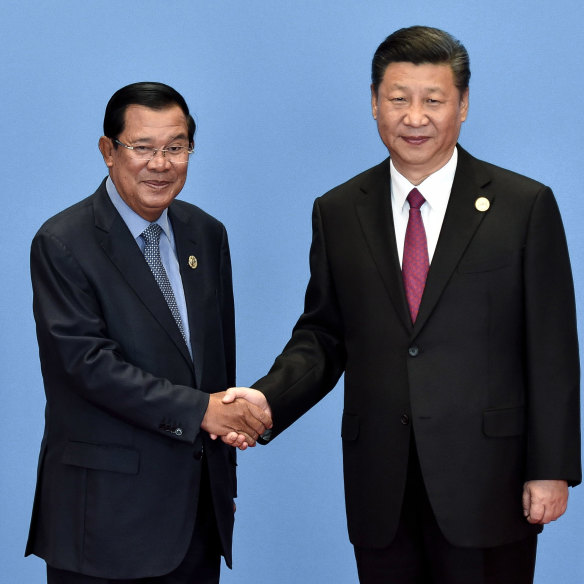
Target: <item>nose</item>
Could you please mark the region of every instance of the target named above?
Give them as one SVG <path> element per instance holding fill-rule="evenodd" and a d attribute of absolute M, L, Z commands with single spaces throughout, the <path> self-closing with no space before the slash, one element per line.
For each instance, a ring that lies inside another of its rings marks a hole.
<path fill-rule="evenodd" d="M 167 158 L 164 152 L 157 150 L 152 158 L 148 161 L 148 167 L 154 170 L 167 170 L 171 166 L 171 162 Z"/>
<path fill-rule="evenodd" d="M 414 127 L 418 127 L 426 125 L 428 123 L 428 119 L 422 103 L 411 103 L 406 113 L 404 120 L 404 124 Z"/>

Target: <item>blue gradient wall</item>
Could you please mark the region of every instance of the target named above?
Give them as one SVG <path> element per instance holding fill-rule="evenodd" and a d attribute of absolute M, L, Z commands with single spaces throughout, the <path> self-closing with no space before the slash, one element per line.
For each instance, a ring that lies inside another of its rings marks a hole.
<path fill-rule="evenodd" d="M 579 307 L 583 310 L 584 260 L 582 153 L 584 77 L 582 27 L 584 8 L 577 0 L 471 3 L 457 0 L 396 2 L 376 0 L 217 1 L 189 0 L 107 2 L 103 0 L 41 2 L 4 0 L 0 12 L 1 66 L 1 197 L 4 229 L 0 232 L 2 284 L 0 290 L 0 582 L 32 584 L 43 581 L 44 563 L 36 558 L 23 558 L 34 487 L 38 449 L 42 433 L 44 400 L 32 317 L 28 262 L 29 243 L 37 228 L 49 216 L 92 192 L 106 172 L 97 147 L 105 105 L 114 90 L 133 81 L 158 80 L 174 85 L 187 99 L 199 124 L 195 154 L 182 198 L 199 205 L 226 223 L 232 247 L 237 315 L 238 383 L 249 384 L 264 373 L 285 342 L 302 307 L 307 275 L 312 199 L 386 156 L 370 114 L 369 70 L 372 53 L 385 36 L 402 25 L 427 24 L 444 28 L 462 40 L 470 51 L 472 68 L 470 114 L 460 141 L 474 155 L 541 180 L 553 187 L 562 211 L 572 257 Z M 346 533 L 342 486 L 340 431 L 341 386 L 270 446 L 247 451 L 238 458 L 240 487 L 234 547 L 235 570 L 223 572 L 225 583 L 353 583 L 357 580 L 352 551 Z M 578 584 L 584 581 L 583 538 L 584 488 L 573 490 L 567 516 L 546 529 L 540 540 L 537 584 Z"/>

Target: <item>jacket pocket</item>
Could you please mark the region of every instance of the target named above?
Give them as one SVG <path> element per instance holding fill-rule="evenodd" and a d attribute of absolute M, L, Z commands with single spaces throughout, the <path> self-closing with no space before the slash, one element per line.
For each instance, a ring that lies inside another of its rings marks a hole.
<path fill-rule="evenodd" d="M 359 433 L 359 420 L 358 416 L 351 414 L 343 413 L 342 422 L 341 435 L 343 440 L 351 441 L 355 441 L 358 437 Z"/>
<path fill-rule="evenodd" d="M 486 435 L 490 437 L 506 437 L 519 435 L 524 432 L 525 422 L 525 411 L 523 406 L 518 407 L 483 411 L 483 430 Z"/>
<path fill-rule="evenodd" d="M 508 255 L 496 255 L 494 257 L 476 260 L 462 262 L 458 267 L 458 271 L 463 274 L 467 274 L 487 272 L 494 271 L 505 267 L 511 264 L 513 258 Z"/>
<path fill-rule="evenodd" d="M 62 462 L 67 465 L 76 466 L 94 470 L 98 470 L 128 474 L 138 474 L 140 456 L 138 451 L 125 447 L 114 445 L 95 444 L 79 442 L 69 442 L 65 448 L 62 457 Z"/>

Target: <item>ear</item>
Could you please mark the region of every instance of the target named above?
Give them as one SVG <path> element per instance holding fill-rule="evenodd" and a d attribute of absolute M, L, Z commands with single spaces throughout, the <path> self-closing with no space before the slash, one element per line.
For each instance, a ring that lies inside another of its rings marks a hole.
<path fill-rule="evenodd" d="M 106 136 L 102 136 L 99 140 L 98 145 L 100 151 L 103 157 L 105 163 L 108 168 L 112 167 L 114 163 L 113 158 L 113 151 L 114 149 L 112 140 Z"/>
<path fill-rule="evenodd" d="M 464 91 L 461 96 L 460 104 L 460 108 L 461 122 L 463 122 L 467 119 L 469 106 L 469 88 L 467 87 Z"/>
<path fill-rule="evenodd" d="M 376 92 L 373 84 L 372 83 L 370 87 L 371 91 L 371 99 L 372 115 L 375 120 L 377 120 L 377 107 L 378 103 L 377 92 Z"/>

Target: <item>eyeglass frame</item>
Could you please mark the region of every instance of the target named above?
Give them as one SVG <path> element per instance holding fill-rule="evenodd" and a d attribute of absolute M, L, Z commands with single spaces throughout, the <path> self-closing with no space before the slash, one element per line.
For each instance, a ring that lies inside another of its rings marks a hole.
<path fill-rule="evenodd" d="M 180 148 L 186 148 L 187 154 L 188 154 L 187 158 L 184 162 L 172 159 L 172 157 L 167 157 L 166 154 L 170 151 L 166 148 L 158 148 L 150 147 L 142 146 L 152 151 L 152 155 L 149 159 L 143 158 L 136 158 L 136 160 L 141 160 L 144 162 L 149 162 L 154 159 L 158 152 L 161 152 L 164 160 L 168 160 L 172 164 L 176 163 L 181 164 L 188 164 L 190 155 L 194 153 L 194 146 L 180 146 Z M 112 140 L 113 142 L 127 149 L 127 150 L 134 151 L 136 147 L 124 143 L 116 138 Z"/>

